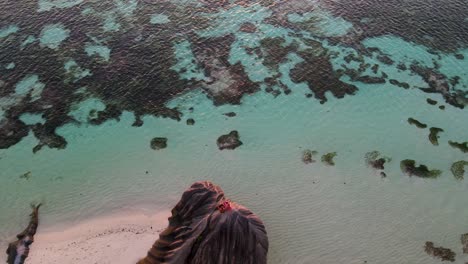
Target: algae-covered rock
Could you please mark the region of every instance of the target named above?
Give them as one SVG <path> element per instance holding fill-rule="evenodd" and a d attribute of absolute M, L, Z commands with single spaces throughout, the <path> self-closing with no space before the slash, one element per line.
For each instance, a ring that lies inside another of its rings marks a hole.
<path fill-rule="evenodd" d="M 151 148 L 155 150 L 165 149 L 167 146 L 167 138 L 161 137 L 156 137 L 151 140 Z"/>
<path fill-rule="evenodd" d="M 337 156 L 337 153 L 335 152 L 330 152 L 332 153 L 328 153 L 322 156 L 321 159 L 322 162 L 328 165 L 333 166 L 335 165 L 335 163 L 333 159 Z"/>
<path fill-rule="evenodd" d="M 159 239 L 155 242 L 145 258 L 139 261 L 138 264 L 156 264 L 160 263 L 173 264 L 217 264 L 221 263 L 266 264 L 269 243 L 265 227 L 260 218 L 245 207 L 229 200 L 225 196 L 223 191 L 220 187 L 209 182 L 197 182 L 184 192 L 179 202 L 172 210 L 172 215 L 169 219 L 169 226 L 160 234 Z"/>
<path fill-rule="evenodd" d="M 195 120 L 192 118 L 190 118 L 186 120 L 186 124 L 189 125 L 194 125 L 195 124 Z"/>
<path fill-rule="evenodd" d="M 435 247 L 433 242 L 427 242 L 426 241 L 425 246 L 424 248 L 426 253 L 430 255 L 440 259 L 443 261 L 448 261 L 453 262 L 455 261 L 456 253 L 450 249 L 441 247 Z"/>
<path fill-rule="evenodd" d="M 427 128 L 427 124 L 422 123 L 419 121 L 413 118 L 408 118 L 408 120 L 407 120 L 409 124 L 414 125 L 417 127 L 422 129 Z"/>
<path fill-rule="evenodd" d="M 468 142 L 458 143 L 459 142 L 450 141 L 448 142 L 451 147 L 456 148 L 463 152 L 463 153 L 467 153 L 468 151 Z"/>
<path fill-rule="evenodd" d="M 451 167 L 451 171 L 454 176 L 457 180 L 463 180 L 464 178 L 465 171 L 464 167 L 467 166 L 468 166 L 468 161 L 461 160 L 463 161 L 458 161 L 453 163 Z"/>
<path fill-rule="evenodd" d="M 387 157 L 381 156 L 380 152 L 376 151 L 372 151 L 365 154 L 365 160 L 367 165 L 379 170 L 383 170 L 384 168 L 384 164 L 391 161 L 391 158 Z"/>
<path fill-rule="evenodd" d="M 438 143 L 439 135 L 438 135 L 439 133 L 444 131 L 443 129 L 435 127 L 431 127 L 430 129 L 430 133 L 428 137 L 430 142 L 434 145 L 436 146 L 440 143 Z"/>
<path fill-rule="evenodd" d="M 463 252 L 464 254 L 468 254 L 468 233 L 466 234 L 461 235 L 461 242 L 463 246 Z"/>
<path fill-rule="evenodd" d="M 433 105 L 437 105 L 438 102 L 435 100 L 433 100 L 429 98 L 427 98 L 426 101 L 428 104 Z"/>
<path fill-rule="evenodd" d="M 416 164 L 415 160 L 414 160 L 407 159 L 400 162 L 400 166 L 402 171 L 410 176 L 414 176 L 422 178 L 436 178 L 440 176 L 442 172 L 441 171 L 436 169 L 432 170 L 429 170 L 427 166 L 422 164 L 418 166 L 416 166 Z"/>
<path fill-rule="evenodd" d="M 240 138 L 238 131 L 234 130 L 235 131 L 232 131 L 228 134 L 220 136 L 217 140 L 217 144 L 219 149 L 221 150 L 225 149 L 229 149 L 231 150 L 235 149 L 243 144 L 240 140 L 239 138 Z"/>
<path fill-rule="evenodd" d="M 308 164 L 316 162 L 317 161 L 313 159 L 313 156 L 317 154 L 319 152 L 310 150 L 306 149 L 308 150 L 304 150 L 302 154 L 302 161 L 306 164 Z"/>

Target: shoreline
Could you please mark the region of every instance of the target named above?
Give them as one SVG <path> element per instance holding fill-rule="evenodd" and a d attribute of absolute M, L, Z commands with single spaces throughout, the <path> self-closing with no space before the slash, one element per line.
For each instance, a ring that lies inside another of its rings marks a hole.
<path fill-rule="evenodd" d="M 141 210 L 134 210 L 115 214 L 109 214 L 88 219 L 67 227 L 60 226 L 56 229 L 50 227 L 45 230 L 39 229 L 37 233 L 28 258 L 26 263 L 35 264 L 74 263 L 78 264 L 83 263 L 135 263 L 140 259 L 146 256 L 147 252 L 158 237 L 159 233 L 168 225 L 168 218 L 170 215 L 170 210 L 164 210 L 154 214 L 149 215 Z"/>

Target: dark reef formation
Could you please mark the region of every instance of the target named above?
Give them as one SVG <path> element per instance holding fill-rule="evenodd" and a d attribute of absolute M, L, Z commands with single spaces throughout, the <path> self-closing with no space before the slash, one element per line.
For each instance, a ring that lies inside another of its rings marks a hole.
<path fill-rule="evenodd" d="M 235 131 L 232 131 L 228 134 L 220 136 L 217 140 L 217 145 L 220 150 L 228 149 L 232 150 L 235 149 L 243 144 L 240 140 L 240 137 L 238 131 L 234 130 Z"/>
<path fill-rule="evenodd" d="M 463 153 L 467 153 L 468 151 L 468 141 L 466 142 L 460 143 L 452 141 L 450 141 L 448 142 L 451 147 L 456 148 L 463 152 Z"/>
<path fill-rule="evenodd" d="M 39 210 L 41 203 L 36 206 L 32 205 L 33 210 L 30 216 L 30 221 L 28 225 L 24 231 L 17 235 L 17 239 L 15 242 L 9 243 L 8 247 L 6 252 L 8 256 L 7 261 L 8 264 L 23 264 L 28 256 L 29 254 L 30 246 L 34 241 L 34 236 L 36 233 L 39 223 Z"/>
<path fill-rule="evenodd" d="M 431 142 L 433 146 L 434 144 L 436 147 L 439 143 L 438 142 L 439 137 L 439 133 L 444 131 L 443 129 L 435 127 L 431 127 L 430 129 L 430 133 L 428 137 L 430 142 Z"/>
<path fill-rule="evenodd" d="M 464 180 L 465 168 L 463 167 L 468 166 L 468 161 L 461 160 L 461 161 L 454 162 L 451 167 L 451 171 L 454 176 L 457 180 Z"/>
<path fill-rule="evenodd" d="M 335 164 L 334 160 L 333 160 L 337 155 L 337 153 L 336 152 L 332 152 L 330 153 L 325 154 L 321 157 L 321 161 L 327 165 L 332 166 L 336 165 Z"/>
<path fill-rule="evenodd" d="M 446 261 L 455 262 L 456 253 L 450 249 L 442 247 L 435 247 L 433 242 L 426 242 L 424 248 L 424 249 L 426 253 L 437 258 L 441 259 L 442 261 Z"/>
<path fill-rule="evenodd" d="M 155 150 L 165 149 L 167 147 L 167 143 L 168 139 L 163 137 L 156 137 L 152 139 L 150 143 L 151 148 Z"/>
<path fill-rule="evenodd" d="M 149 251 L 147 256 L 137 264 L 145 264 L 170 263 L 177 264 L 181 263 L 194 264 L 226 264 L 230 263 L 249 264 L 267 264 L 268 241 L 267 234 L 263 223 L 258 217 L 245 207 L 229 200 L 225 196 L 221 188 L 209 182 L 197 182 L 184 192 L 180 201 L 172 210 L 172 215 L 169 219 L 169 226 L 165 229 Z"/>
<path fill-rule="evenodd" d="M 356 32 L 350 32 L 346 37 L 351 39 L 355 42 L 363 40 L 369 37 L 388 35 L 398 36 L 407 41 L 424 45 L 432 49 L 452 52 L 468 46 L 468 28 L 466 25 L 466 15 L 468 12 L 468 7 L 464 1 L 456 0 L 450 0 L 442 2 L 435 0 L 422 0 L 406 1 L 394 0 L 382 1 L 378 0 L 358 1 L 351 2 L 343 1 L 325 0 L 326 7 L 334 14 L 342 17 L 353 24 Z"/>
<path fill-rule="evenodd" d="M 407 159 L 400 162 L 400 167 L 402 171 L 410 176 L 414 176 L 422 178 L 436 178 L 440 176 L 442 172 L 439 170 L 433 169 L 435 170 L 429 170 L 427 166 L 422 164 L 418 166 L 416 166 L 416 162 L 413 160 Z"/>
<path fill-rule="evenodd" d="M 413 118 L 408 118 L 408 120 L 407 120 L 409 124 L 414 125 L 417 127 L 422 129 L 427 128 L 427 124 L 422 123 L 419 121 Z"/>

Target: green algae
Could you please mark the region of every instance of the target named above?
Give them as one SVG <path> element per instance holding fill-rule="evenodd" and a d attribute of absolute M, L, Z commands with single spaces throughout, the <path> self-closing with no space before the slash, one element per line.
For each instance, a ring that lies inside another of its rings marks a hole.
<path fill-rule="evenodd" d="M 414 176 L 422 178 L 437 178 L 441 175 L 442 171 L 436 169 L 430 170 L 427 166 L 422 164 L 418 166 L 416 166 L 416 164 L 415 160 L 405 159 L 407 160 L 402 160 L 400 163 L 400 167 L 402 171 L 410 176 Z"/>
<path fill-rule="evenodd" d="M 464 178 L 465 171 L 464 167 L 467 166 L 468 166 L 468 161 L 461 160 L 461 161 L 454 162 L 451 167 L 451 171 L 454 176 L 457 180 L 463 180 Z"/>
<path fill-rule="evenodd" d="M 435 127 L 431 127 L 430 129 L 430 133 L 428 137 L 430 142 L 434 145 L 436 146 L 439 145 L 438 141 L 439 137 L 439 133 L 444 131 L 443 129 Z"/>
<path fill-rule="evenodd" d="M 333 166 L 335 165 L 335 163 L 333 159 L 337 156 L 337 153 L 335 152 L 330 152 L 332 153 L 328 153 L 322 156 L 321 159 L 322 162 L 328 165 Z"/>
<path fill-rule="evenodd" d="M 308 164 L 316 162 L 317 161 L 313 159 L 314 156 L 318 154 L 318 152 L 307 149 L 308 150 L 304 150 L 302 154 L 302 159 L 303 163 Z"/>
<path fill-rule="evenodd" d="M 414 125 L 417 127 L 422 129 L 427 128 L 427 124 L 422 123 L 419 121 L 413 118 L 408 118 L 408 120 L 407 120 L 409 124 Z"/>

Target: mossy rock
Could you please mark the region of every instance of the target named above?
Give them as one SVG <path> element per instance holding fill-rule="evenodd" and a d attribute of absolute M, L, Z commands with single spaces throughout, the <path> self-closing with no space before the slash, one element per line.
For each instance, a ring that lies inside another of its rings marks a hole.
<path fill-rule="evenodd" d="M 186 124 L 189 125 L 194 125 L 195 124 L 195 120 L 192 118 L 190 118 L 186 120 Z"/>
<path fill-rule="evenodd" d="M 463 153 L 467 153 L 468 151 L 468 142 L 458 143 L 459 142 L 450 141 L 448 142 L 451 147 L 456 148 L 463 152 Z"/>
<path fill-rule="evenodd" d="M 400 162 L 400 166 L 402 171 L 410 176 L 414 176 L 422 178 L 437 178 L 441 175 L 442 171 L 436 169 L 430 170 L 427 166 L 422 164 L 418 166 L 416 166 L 416 164 L 415 160 L 414 160 L 407 159 Z"/>
<path fill-rule="evenodd" d="M 367 165 L 372 167 L 376 169 L 383 170 L 384 168 L 384 164 L 391 161 L 391 158 L 383 156 L 380 155 L 382 154 L 378 151 L 372 151 L 365 154 L 365 160 Z"/>
<path fill-rule="evenodd" d="M 438 141 L 439 137 L 439 133 L 444 131 L 443 129 L 435 127 L 431 127 L 430 129 L 430 133 L 428 137 L 430 142 L 434 145 L 436 146 L 439 145 Z"/>
<path fill-rule="evenodd" d="M 465 171 L 464 167 L 467 166 L 468 166 L 468 161 L 461 160 L 461 161 L 454 162 L 451 167 L 451 171 L 454 176 L 457 180 L 463 180 L 464 178 Z"/>
<path fill-rule="evenodd" d="M 302 161 L 306 164 L 308 164 L 316 162 L 317 161 L 313 159 L 314 154 L 315 155 L 319 153 L 318 152 L 307 149 L 308 150 L 304 150 L 302 154 Z"/>
<path fill-rule="evenodd" d="M 335 163 L 333 159 L 337 156 L 337 153 L 335 152 L 330 152 L 332 153 L 328 153 L 322 156 L 321 159 L 322 162 L 328 165 L 333 166 L 335 165 Z"/>
<path fill-rule="evenodd" d="M 156 137 L 151 140 L 151 148 L 155 150 L 165 149 L 167 146 L 167 138 L 161 137 Z"/>
<path fill-rule="evenodd" d="M 427 128 L 427 124 L 422 123 L 419 121 L 413 118 L 408 118 L 408 120 L 407 120 L 409 124 L 414 125 L 417 127 L 422 129 Z"/>

